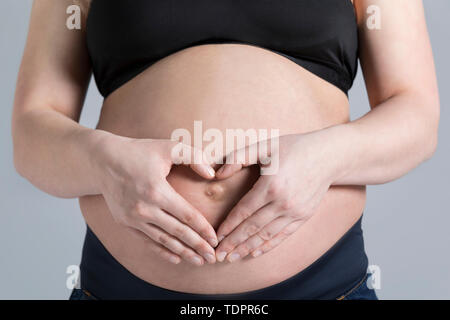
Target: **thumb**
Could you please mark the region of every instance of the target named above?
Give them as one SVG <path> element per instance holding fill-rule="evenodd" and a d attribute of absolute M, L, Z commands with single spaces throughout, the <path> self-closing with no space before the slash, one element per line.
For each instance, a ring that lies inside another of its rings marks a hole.
<path fill-rule="evenodd" d="M 244 148 L 236 150 L 232 152 L 226 156 L 226 160 L 222 167 L 216 172 L 216 179 L 225 179 L 230 177 L 243 168 L 253 165 L 258 164 L 258 144 L 253 144 Z"/>
<path fill-rule="evenodd" d="M 214 179 L 216 174 L 214 169 L 208 164 L 190 164 L 190 168 L 195 172 L 202 177 L 206 179 Z"/>
<path fill-rule="evenodd" d="M 215 171 L 212 166 L 212 165 L 207 162 L 202 150 L 198 149 L 182 143 L 177 143 L 172 149 L 171 155 L 173 164 L 180 165 L 187 165 L 195 172 L 202 177 L 206 179 L 213 179 L 215 176 Z"/>

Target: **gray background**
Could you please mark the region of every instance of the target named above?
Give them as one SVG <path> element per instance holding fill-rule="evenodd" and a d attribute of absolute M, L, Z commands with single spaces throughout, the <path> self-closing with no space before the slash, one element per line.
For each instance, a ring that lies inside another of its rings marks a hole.
<path fill-rule="evenodd" d="M 385 185 L 369 187 L 367 208 L 363 225 L 367 250 L 371 264 L 381 267 L 381 289 L 377 291 L 380 298 L 389 299 L 450 299 L 450 236 L 448 230 L 450 222 L 450 194 L 448 189 L 450 156 L 449 144 L 450 140 L 449 124 L 450 116 L 448 106 L 450 102 L 449 89 L 450 46 L 448 40 L 450 0 L 424 0 L 430 35 L 433 46 L 441 95 L 441 118 L 439 147 L 433 158 L 397 181 Z M 79 263 L 85 227 L 76 200 L 65 200 L 52 197 L 38 190 L 15 172 L 12 160 L 12 147 L 10 131 L 10 121 L 16 77 L 26 37 L 32 0 L 0 0 L 0 299 L 66 299 L 70 293 L 66 286 L 66 267 Z M 362 115 L 368 111 L 368 102 L 360 70 L 350 95 L 353 119 Z M 102 100 L 92 80 L 81 122 L 90 127 L 95 127 Z"/>

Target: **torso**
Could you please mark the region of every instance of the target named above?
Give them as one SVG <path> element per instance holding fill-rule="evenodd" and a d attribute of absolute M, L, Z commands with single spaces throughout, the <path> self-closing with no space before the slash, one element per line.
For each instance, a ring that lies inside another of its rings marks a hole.
<path fill-rule="evenodd" d="M 341 90 L 285 58 L 268 50 L 249 45 L 232 44 L 199 45 L 179 51 L 157 62 L 108 96 L 104 103 L 98 128 L 128 137 L 143 138 L 169 139 L 174 129 L 184 128 L 192 132 L 195 119 L 203 122 L 203 129 L 216 128 L 223 132 L 227 129 L 279 129 L 281 134 L 303 133 L 349 121 L 349 105 L 347 97 Z M 177 265 L 170 264 L 149 250 L 145 239 L 137 236 L 114 222 L 102 196 L 80 197 L 80 206 L 87 223 L 111 254 L 126 268 L 140 278 L 155 285 L 177 291 L 200 293 L 231 293 L 257 289 L 277 283 L 301 271 L 325 253 L 361 216 L 365 202 L 365 187 L 361 186 L 331 187 L 313 217 L 278 247 L 268 253 L 257 258 L 248 258 L 232 263 L 219 263 L 197 267 L 184 262 Z M 167 179 L 177 191 L 203 213 L 213 226 L 217 227 L 236 202 L 247 192 L 258 176 L 258 171 L 253 167 L 243 170 L 228 180 L 208 182 L 200 179 L 184 167 L 174 167 Z M 217 198 L 207 194 L 212 186 L 219 186 L 225 195 Z"/>

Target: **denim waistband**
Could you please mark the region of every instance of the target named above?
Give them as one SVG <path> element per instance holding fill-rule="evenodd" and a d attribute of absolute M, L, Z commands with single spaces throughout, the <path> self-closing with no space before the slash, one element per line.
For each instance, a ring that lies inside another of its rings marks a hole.
<path fill-rule="evenodd" d="M 365 251 L 361 224 L 362 216 L 327 252 L 305 269 L 291 277 L 279 283 L 261 289 L 231 294 L 197 294 L 174 291 L 153 285 L 135 276 L 119 263 L 105 248 L 89 227 L 87 229 L 84 243 L 80 268 L 81 288 L 89 292 L 98 299 L 115 300 L 135 299 L 140 300 L 148 299 L 153 300 L 188 300 L 192 299 L 199 300 L 217 299 L 238 300 L 268 300 L 335 299 L 351 289 L 365 276 L 367 271 L 368 261 Z"/>

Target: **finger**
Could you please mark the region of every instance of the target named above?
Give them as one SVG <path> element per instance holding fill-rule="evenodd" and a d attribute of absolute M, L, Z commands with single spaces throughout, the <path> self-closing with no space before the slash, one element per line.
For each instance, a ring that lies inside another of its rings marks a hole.
<path fill-rule="evenodd" d="M 159 228 L 151 224 L 146 223 L 142 223 L 138 228 L 150 238 L 187 261 L 195 265 L 199 266 L 203 265 L 204 261 L 202 257 L 197 254 L 192 250 L 170 235 Z"/>
<path fill-rule="evenodd" d="M 181 261 L 181 257 L 168 250 L 168 249 L 156 242 L 150 238 L 143 232 L 137 229 L 136 229 L 129 227 L 129 231 L 130 231 L 136 235 L 141 238 L 145 238 L 145 239 L 148 243 L 149 248 L 164 259 L 174 264 L 179 264 Z"/>
<path fill-rule="evenodd" d="M 206 179 L 210 180 L 215 178 L 215 171 L 210 165 L 200 164 L 191 164 L 190 167 L 193 171 L 203 178 Z"/>
<path fill-rule="evenodd" d="M 263 168 L 271 163 L 271 157 L 273 152 L 272 147 L 274 148 L 278 145 L 272 143 L 274 142 L 270 139 L 268 140 L 262 140 L 248 146 L 244 148 L 239 149 L 232 152 L 226 156 L 225 164 L 216 172 L 216 179 L 225 179 L 231 176 L 238 171 L 245 167 L 253 165 L 260 164 Z"/>
<path fill-rule="evenodd" d="M 188 226 L 182 223 L 177 219 L 171 215 L 167 213 L 160 209 L 159 212 L 153 213 L 147 222 L 152 224 L 156 226 L 165 231 L 177 239 L 181 240 L 185 244 L 192 249 L 202 256 L 207 262 L 211 263 L 215 263 L 215 252 L 213 248 L 196 232 Z"/>
<path fill-rule="evenodd" d="M 247 167 L 258 163 L 258 144 L 253 144 L 243 148 L 239 149 L 232 152 L 225 157 L 225 162 L 222 166 L 216 173 L 216 179 L 225 179 L 231 176 L 238 171 L 242 169 L 242 167 Z"/>
<path fill-rule="evenodd" d="M 251 216 L 257 211 L 264 206 L 269 202 L 264 195 L 264 193 L 266 182 L 266 177 L 260 177 L 248 193 L 244 195 L 241 199 L 231 211 L 219 227 L 217 231 L 217 235 L 219 242 L 223 239 L 239 225 L 245 220 Z"/>
<path fill-rule="evenodd" d="M 189 165 L 192 170 L 202 177 L 206 179 L 213 179 L 215 176 L 215 171 L 212 166 L 212 165 L 207 162 L 207 159 L 202 150 L 190 146 L 182 143 L 177 143 L 172 147 L 171 154 L 173 164 L 180 165 Z"/>
<path fill-rule="evenodd" d="M 231 262 L 239 258 L 238 253 L 234 249 L 239 246 L 262 229 L 265 226 L 272 221 L 277 218 L 277 208 L 272 202 L 259 210 L 249 218 L 244 221 L 237 227 L 222 241 L 216 249 L 218 261 L 223 261 L 228 254 L 233 251 L 236 255 L 230 255 L 228 260 Z"/>
<path fill-rule="evenodd" d="M 202 214 L 180 195 L 175 191 L 169 183 L 164 183 L 162 189 L 162 193 L 165 197 L 165 199 L 159 203 L 160 208 L 172 215 L 195 231 L 213 247 L 216 247 L 218 243 L 217 237 L 214 229 Z"/>
<path fill-rule="evenodd" d="M 253 257 L 257 257 L 261 255 L 266 253 L 276 247 L 297 230 L 304 222 L 303 220 L 298 220 L 294 222 L 293 222 L 271 239 L 267 241 L 262 245 L 251 253 Z"/>
<path fill-rule="evenodd" d="M 288 225 L 293 222 L 291 217 L 278 217 L 267 224 L 252 236 L 232 250 L 227 257 L 228 261 L 232 262 L 237 260 L 243 258 L 249 254 L 255 249 L 264 244 L 265 242 L 270 240 L 278 234 Z"/>
<path fill-rule="evenodd" d="M 208 163 L 207 159 L 202 150 L 201 150 L 197 148 L 191 148 L 194 155 L 193 160 L 194 161 L 190 164 L 190 168 L 195 172 L 202 177 L 206 179 L 213 179 L 215 176 L 215 171 L 212 165 L 213 164 Z"/>

